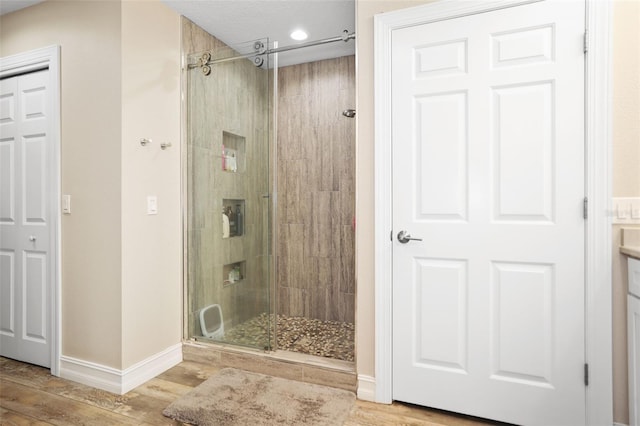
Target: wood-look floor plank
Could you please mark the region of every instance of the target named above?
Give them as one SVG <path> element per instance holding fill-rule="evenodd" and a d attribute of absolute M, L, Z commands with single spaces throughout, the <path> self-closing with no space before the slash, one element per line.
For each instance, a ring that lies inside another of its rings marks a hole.
<path fill-rule="evenodd" d="M 189 361 L 184 361 L 176 366 L 157 376 L 157 378 L 169 381 L 178 384 L 186 386 L 194 387 L 200 384 L 207 379 L 220 370 L 220 367 Z"/>
<path fill-rule="evenodd" d="M 156 399 L 163 402 L 167 405 L 179 398 L 194 388 L 193 386 L 189 386 L 162 379 L 156 377 L 131 391 L 127 395 L 133 392 L 137 394 Z"/>
<path fill-rule="evenodd" d="M 153 424 L 170 423 L 170 421 L 161 415 L 162 410 L 171 402 L 192 388 L 173 384 L 162 387 L 171 395 L 163 399 L 142 393 L 149 388 L 139 388 L 124 395 L 115 394 L 52 376 L 43 368 L 10 360 L 2 363 L 4 380 L 32 388 L 54 395 L 60 396 L 101 409 L 105 409 L 115 413 L 122 414 L 144 422 L 149 422 Z M 147 384 L 148 387 L 154 384 Z"/>
<path fill-rule="evenodd" d="M 136 425 L 141 424 L 138 420 L 100 408 L 64 397 L 47 393 L 43 391 L 6 380 L 3 380 L 0 389 L 0 407 L 23 414 L 30 417 L 56 425 L 73 425 L 90 424 L 113 425 Z"/>
<path fill-rule="evenodd" d="M 51 423 L 44 422 L 17 412 L 0 407 L 0 424 L 4 426 L 44 426 L 51 425 Z"/>
<path fill-rule="evenodd" d="M 48 369 L 30 364 L 20 362 L 10 359 L 4 358 L 0 358 L 0 369 L 2 380 L 10 380 L 28 386 L 38 388 L 42 388 L 46 386 L 52 386 L 51 382 L 58 379 L 51 375 Z M 67 385 L 63 381 L 60 385 Z"/>
<path fill-rule="evenodd" d="M 122 425 L 181 425 L 162 416 L 162 410 L 171 403 L 214 374 L 220 368 L 204 363 L 186 361 L 124 395 L 116 395 L 52 376 L 47 369 L 0 358 L 0 425 L 75 425 L 79 424 Z M 496 423 L 412 405 L 394 402 L 390 405 L 378 404 L 357 400 L 344 426 L 381 426 L 391 425 L 422 426 L 484 426 Z"/>
<path fill-rule="evenodd" d="M 483 426 L 495 424 L 484 420 L 472 418 L 467 416 L 459 415 L 396 402 L 389 405 L 372 403 L 358 400 L 344 426 L 363 425 L 361 426 L 394 425 L 408 425 L 443 426 Z"/>
<path fill-rule="evenodd" d="M 93 388 L 66 380 L 51 376 L 46 369 L 28 364 L 24 364 L 9 360 L 2 363 L 3 380 L 11 381 L 55 395 L 61 396 L 99 408 L 107 410 L 153 424 L 171 424 L 172 421 L 162 416 L 161 412 L 165 407 L 203 381 L 203 379 L 198 380 L 195 384 L 185 385 L 172 381 L 167 381 L 157 378 L 150 381 L 124 395 L 119 395 Z M 203 367 L 199 369 L 195 363 L 188 363 L 174 368 L 178 371 L 174 373 L 170 370 L 164 375 L 175 376 L 174 381 L 190 382 L 200 371 L 205 380 L 213 368 Z"/>

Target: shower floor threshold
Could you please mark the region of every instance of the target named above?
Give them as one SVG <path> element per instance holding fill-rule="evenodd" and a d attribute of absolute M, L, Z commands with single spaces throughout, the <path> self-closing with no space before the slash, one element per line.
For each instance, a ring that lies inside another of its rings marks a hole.
<path fill-rule="evenodd" d="M 311 355 L 298 352 L 275 350 L 277 351 L 265 353 L 265 355 L 278 359 L 301 363 L 348 372 L 355 372 L 355 363 L 351 361 L 346 361 Z"/>
<path fill-rule="evenodd" d="M 207 354 L 202 351 L 209 351 L 213 361 L 219 360 L 222 357 L 221 352 L 233 353 L 253 356 L 276 361 L 307 365 L 329 369 L 346 373 L 355 373 L 355 362 L 340 360 L 312 355 L 296 352 L 279 350 L 273 351 L 264 351 L 247 347 L 233 345 L 212 341 L 199 340 L 188 340 L 183 343 L 183 351 L 186 359 L 192 350 L 200 354 Z"/>
<path fill-rule="evenodd" d="M 357 388 L 357 377 L 354 362 L 331 359 L 296 353 L 288 353 L 284 351 L 266 352 L 248 348 L 240 348 L 223 343 L 188 340 L 183 343 L 183 360 L 217 368 L 223 368 L 230 367 L 298 381 L 323 385 L 355 392 Z"/>

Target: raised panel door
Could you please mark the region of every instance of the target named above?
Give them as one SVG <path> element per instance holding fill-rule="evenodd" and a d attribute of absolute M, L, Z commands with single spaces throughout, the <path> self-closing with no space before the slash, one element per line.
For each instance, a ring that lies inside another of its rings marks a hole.
<path fill-rule="evenodd" d="M 393 238 L 393 399 L 512 423 L 534 425 L 581 425 L 585 424 L 584 342 L 584 219 L 582 213 L 584 193 L 584 3 L 545 1 L 395 30 L 392 39 Z M 400 242 L 396 234 L 405 230 L 420 241 Z"/>

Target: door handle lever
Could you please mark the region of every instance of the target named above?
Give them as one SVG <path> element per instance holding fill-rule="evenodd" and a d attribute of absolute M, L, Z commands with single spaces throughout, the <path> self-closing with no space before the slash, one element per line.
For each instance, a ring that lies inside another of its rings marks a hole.
<path fill-rule="evenodd" d="M 398 241 L 401 243 L 405 244 L 410 241 L 422 241 L 422 239 L 420 238 L 414 238 L 406 231 L 400 231 L 397 236 Z"/>

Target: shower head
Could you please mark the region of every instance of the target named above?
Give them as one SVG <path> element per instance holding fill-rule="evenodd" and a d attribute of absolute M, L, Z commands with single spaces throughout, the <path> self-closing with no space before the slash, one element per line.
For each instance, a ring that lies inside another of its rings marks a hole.
<path fill-rule="evenodd" d="M 349 118 L 354 118 L 356 114 L 356 110 L 354 109 L 347 109 L 342 112 L 342 115 Z"/>

